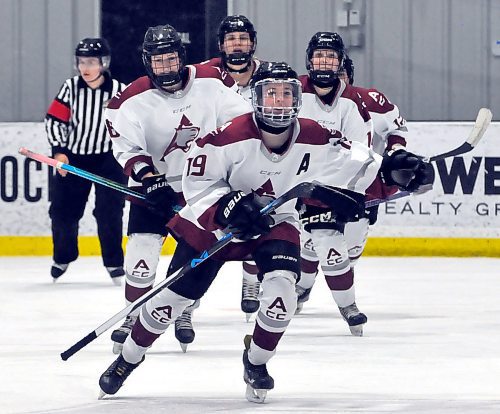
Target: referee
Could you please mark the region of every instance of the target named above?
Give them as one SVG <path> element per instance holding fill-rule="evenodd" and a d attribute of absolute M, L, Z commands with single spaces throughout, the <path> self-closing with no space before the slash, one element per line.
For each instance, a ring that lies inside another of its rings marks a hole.
<path fill-rule="evenodd" d="M 106 40 L 101 38 L 84 38 L 77 46 L 75 52 L 76 66 L 80 75 L 66 80 L 48 110 L 45 120 L 45 124 L 48 140 L 52 148 L 52 155 L 57 160 L 121 183 L 127 183 L 121 167 L 116 161 L 111 150 L 111 143 L 105 125 L 104 111 L 107 103 L 116 93 L 124 89 L 125 85 L 112 78 L 108 70 L 110 62 L 110 49 Z M 83 215 L 92 184 L 91 182 L 62 170 L 58 170 L 51 183 L 51 204 L 49 210 L 51 222 L 54 251 L 51 272 L 54 283 L 67 269 L 70 263 L 78 258 L 78 231 L 79 221 Z M 115 284 L 120 285 L 123 274 L 122 219 L 124 204 L 124 197 L 120 192 L 95 184 L 95 206 L 93 212 L 96 221 L 104 265 Z"/>

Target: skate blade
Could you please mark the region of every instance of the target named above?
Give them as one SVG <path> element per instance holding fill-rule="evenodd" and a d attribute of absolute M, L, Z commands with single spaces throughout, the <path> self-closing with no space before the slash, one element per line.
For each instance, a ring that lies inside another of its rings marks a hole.
<path fill-rule="evenodd" d="M 113 343 L 113 348 L 112 350 L 113 354 L 118 355 L 120 355 L 123 349 L 123 344 L 116 342 Z"/>
<path fill-rule="evenodd" d="M 353 336 L 363 337 L 363 324 L 359 324 L 361 325 L 351 326 L 349 326 L 350 331 Z"/>
<path fill-rule="evenodd" d="M 301 312 L 303 308 L 303 303 L 299 303 L 298 302 L 297 307 L 295 311 L 295 315 L 299 315 Z"/>
<path fill-rule="evenodd" d="M 105 392 L 101 390 L 99 391 L 98 400 L 102 400 L 106 398 L 109 395 L 105 393 Z"/>
<path fill-rule="evenodd" d="M 245 313 L 246 322 L 249 323 L 253 314 L 254 313 Z"/>
<path fill-rule="evenodd" d="M 188 344 L 180 342 L 179 343 L 179 344 L 184 354 L 185 352 L 186 354 L 187 350 Z"/>
<path fill-rule="evenodd" d="M 125 276 L 117 276 L 119 277 L 115 277 L 111 278 L 112 283 L 116 286 L 122 286 L 122 281 L 124 277 Z"/>
<path fill-rule="evenodd" d="M 246 399 L 250 402 L 261 404 L 264 403 L 267 395 L 268 390 L 262 389 L 256 389 L 252 388 L 249 384 L 247 384 L 246 393 Z"/>

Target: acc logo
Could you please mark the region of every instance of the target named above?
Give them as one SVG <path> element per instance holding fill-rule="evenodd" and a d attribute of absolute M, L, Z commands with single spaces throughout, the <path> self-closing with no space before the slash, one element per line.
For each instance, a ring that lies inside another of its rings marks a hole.
<path fill-rule="evenodd" d="M 183 114 L 179 126 L 175 129 L 175 133 L 172 139 L 170 145 L 166 149 L 160 161 L 164 161 L 165 157 L 174 150 L 179 149 L 187 153 L 189 149 L 192 142 L 197 138 L 199 134 L 200 128 L 193 125 L 189 119 Z"/>
<path fill-rule="evenodd" d="M 171 318 L 172 308 L 170 305 L 166 305 L 168 306 L 164 306 L 153 309 L 152 313 L 152 317 L 159 322 L 165 324 L 170 323 Z"/>

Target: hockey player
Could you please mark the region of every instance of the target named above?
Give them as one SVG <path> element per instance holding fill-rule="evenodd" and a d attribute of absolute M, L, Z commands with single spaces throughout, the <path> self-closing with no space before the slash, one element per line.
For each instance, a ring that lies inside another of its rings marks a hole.
<path fill-rule="evenodd" d="M 345 55 L 343 40 L 337 33 L 327 32 L 318 32 L 311 38 L 306 53 L 306 64 L 309 74 L 300 77 L 303 94 L 303 104 L 299 116 L 315 120 L 326 128 L 340 130 L 349 140 L 360 142 L 368 146 L 371 142 L 372 130 L 372 121 L 363 101 L 354 89 L 339 80 L 337 75 Z M 331 222 L 308 224 L 303 233 L 302 266 L 302 278 L 304 278 L 297 287 L 299 298 L 299 311 L 303 301 L 308 297 L 308 285 L 317 272 L 317 247 L 309 231 L 312 227 L 321 229 L 321 233 L 328 233 L 333 236 L 329 239 L 332 244 L 321 249 L 321 254 L 327 255 L 322 260 L 322 268 L 333 295 L 342 314 L 349 312 L 347 321 L 354 334 L 362 329 L 360 325 L 366 322 L 366 316 L 358 311 L 354 314 L 355 304 L 353 280 L 348 262 L 344 263 L 347 259 L 348 255 L 344 240 L 344 223 Z M 304 219 L 319 214 L 322 210 L 316 206 L 304 203 L 302 209 Z M 314 270 L 310 270 L 311 255 L 315 261 Z M 332 253 L 336 257 L 329 257 Z M 320 234 L 319 230 L 314 234 Z"/>
<path fill-rule="evenodd" d="M 358 137 L 343 128 L 349 120 L 344 111 L 346 95 L 357 95 L 364 101 L 363 105 L 372 119 L 374 134 L 371 145 L 377 153 L 406 158 L 413 161 L 415 166 L 414 174 L 432 182 L 430 167 L 421 165 L 416 156 L 405 151 L 407 132 L 404 119 L 400 116 L 398 108 L 394 105 L 381 93 L 375 89 L 369 90 L 348 86 L 353 84 L 353 69 L 352 62 L 345 53 L 342 40 L 336 33 L 318 32 L 311 40 L 308 47 L 306 60 L 309 76 L 302 78 L 304 89 L 304 104 L 300 115 L 314 119 L 323 125 L 329 125 L 342 131 L 350 139 L 354 140 Z M 358 310 L 355 300 L 354 279 L 354 267 L 363 250 L 367 240 L 368 226 L 376 221 L 377 207 L 365 210 L 365 215 L 355 222 L 347 223 L 345 229 L 336 228 L 335 224 L 304 224 L 302 235 L 302 270 L 301 279 L 297 285 L 298 301 L 298 313 L 302 308 L 303 304 L 308 298 L 317 273 L 318 261 L 321 266 L 332 295 L 343 317 L 347 321 L 352 335 L 361 336 L 368 317 Z M 387 176 L 384 184 L 379 176 L 368 190 L 368 198 L 384 198 L 397 191 L 397 187 L 386 185 L 395 183 Z M 401 189 L 415 190 L 411 181 L 401 186 Z M 303 217 L 305 223 L 310 222 L 307 211 Z"/>
<path fill-rule="evenodd" d="M 128 239 L 125 260 L 126 281 L 125 298 L 127 303 L 132 302 L 152 288 L 163 242 L 167 234 L 166 222 L 174 215 L 173 208 L 177 205 L 184 205 L 181 184 L 182 171 L 190 148 L 195 140 L 238 115 L 252 111 L 251 106 L 234 90 L 236 86 L 232 78 L 209 66 L 197 65 L 186 65 L 185 49 L 176 30 L 170 25 L 151 27 L 146 31 L 143 46 L 143 60 L 147 75 L 134 81 L 120 94 L 114 97 L 108 106 L 106 121 L 112 138 L 115 157 L 123 167 L 126 174 L 131 177 L 131 185 L 140 186 L 146 197 L 146 203 L 131 202 L 128 229 Z M 127 317 L 122 326 L 112 333 L 112 339 L 115 343 L 114 351 L 118 353 L 138 315 L 132 314 Z M 194 339 L 194 331 L 186 329 L 186 319 L 191 317 L 190 312 L 176 323 L 176 336 L 183 349 Z"/>
<path fill-rule="evenodd" d="M 253 25 L 248 18 L 242 15 L 232 15 L 223 19 L 219 25 L 217 38 L 220 56 L 209 60 L 203 63 L 219 68 L 228 72 L 236 82 L 238 86 L 238 91 L 247 101 L 251 101 L 250 79 L 262 62 L 254 56 L 257 44 L 257 33 Z M 248 321 L 251 315 L 257 311 L 259 307 L 258 295 L 260 288 L 260 283 L 257 278 L 258 269 L 253 261 L 244 261 L 243 266 L 242 293 L 241 308 L 246 315 Z"/>
<path fill-rule="evenodd" d="M 122 353 L 100 377 L 99 385 L 103 394 L 115 394 L 132 371 L 144 360 L 145 352 L 187 306 L 205 293 L 225 261 L 252 258 L 257 263 L 261 285 L 261 302 L 252 337 L 246 337 L 243 355 L 244 379 L 247 384 L 247 400 L 262 403 L 268 390 L 274 388 L 274 381 L 267 371 L 266 364 L 272 356 L 294 313 L 296 306 L 295 283 L 300 274 L 300 240 L 298 218 L 294 200 L 281 205 L 272 217 L 259 213 L 265 198 L 278 197 L 299 183 L 314 181 L 342 188 L 358 201 L 345 203 L 344 197 L 335 196 L 333 202 L 326 201 L 339 220 L 352 220 L 363 211 L 364 192 L 374 179 L 381 165 L 381 158 L 365 145 L 345 140 L 339 132 L 323 128 L 315 121 L 297 118 L 301 102 L 301 86 L 295 73 L 286 63 L 264 63 L 255 73 L 251 84 L 254 113 L 240 116 L 195 143 L 184 170 L 182 184 L 187 206 L 168 224 L 179 241 L 169 269 L 169 275 L 213 244 L 225 229 L 233 233 L 233 242 L 160 292 L 143 306 L 131 333 L 125 341 Z M 390 157 L 383 161 L 382 173 L 397 179 L 408 165 Z"/>
<path fill-rule="evenodd" d="M 254 57 L 257 44 L 257 33 L 253 25 L 248 18 L 242 15 L 232 15 L 223 19 L 219 25 L 217 37 L 218 45 L 220 56 L 201 63 L 220 68 L 220 69 L 228 72 L 238 85 L 239 92 L 243 97 L 249 101 L 251 100 L 250 82 L 252 76 L 260 65 L 261 61 Z"/>
<path fill-rule="evenodd" d="M 48 110 L 45 119 L 46 132 L 53 156 L 58 161 L 72 165 L 121 183 L 125 183 L 126 179 L 111 150 L 111 142 L 104 123 L 103 114 L 106 104 L 115 94 L 123 89 L 125 85 L 112 78 L 109 72 L 111 53 L 107 40 L 100 38 L 85 38 L 79 42 L 75 50 L 75 66 L 80 74 L 65 81 Z M 84 212 L 92 186 L 91 182 L 70 174 L 63 170 L 58 170 L 50 184 L 52 197 L 49 211 L 54 246 L 53 263 L 50 271 L 54 282 L 65 273 L 70 263 L 78 258 L 78 226 Z M 123 277 L 122 222 L 124 203 L 123 195 L 106 187 L 95 185 L 95 207 L 93 211 L 96 221 L 103 262 L 114 284 L 120 285 Z"/>

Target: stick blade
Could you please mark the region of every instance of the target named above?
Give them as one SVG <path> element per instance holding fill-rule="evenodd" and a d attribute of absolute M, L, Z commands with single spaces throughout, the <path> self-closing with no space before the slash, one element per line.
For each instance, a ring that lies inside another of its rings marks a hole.
<path fill-rule="evenodd" d="M 492 119 L 492 113 L 490 109 L 486 108 L 481 108 L 478 113 L 474 126 L 466 142 L 470 144 L 474 148 L 480 140 L 484 134 L 490 123 Z"/>

